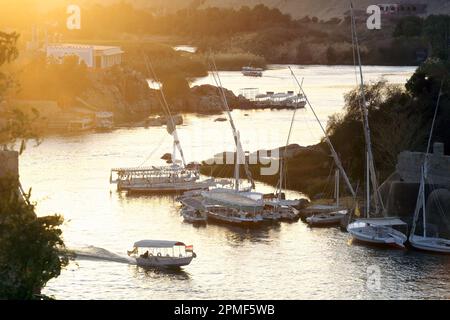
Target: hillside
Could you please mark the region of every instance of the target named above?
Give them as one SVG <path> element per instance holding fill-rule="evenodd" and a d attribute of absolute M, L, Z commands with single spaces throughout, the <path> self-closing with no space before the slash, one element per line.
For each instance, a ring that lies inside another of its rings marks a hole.
<path fill-rule="evenodd" d="M 169 1 L 163 0 L 127 0 L 139 6 L 155 8 L 161 13 L 173 11 L 184 8 L 228 7 L 239 8 L 245 5 L 251 7 L 261 3 L 269 7 L 277 8 L 284 13 L 288 13 L 294 18 L 301 18 L 307 15 L 312 16 L 316 16 L 322 19 L 328 19 L 334 17 L 341 17 L 349 8 L 349 0 L 244 0 L 246 1 L 238 0 L 173 0 Z M 400 1 L 391 1 L 393 4 L 398 2 L 414 4 L 421 3 L 428 3 L 428 14 L 450 14 L 450 2 L 447 0 L 402 0 Z M 372 0 L 359 0 L 354 2 L 355 8 L 360 9 L 366 8 L 370 5 L 376 3 Z M 120 0 L 97 0 L 97 2 L 108 3 Z"/>

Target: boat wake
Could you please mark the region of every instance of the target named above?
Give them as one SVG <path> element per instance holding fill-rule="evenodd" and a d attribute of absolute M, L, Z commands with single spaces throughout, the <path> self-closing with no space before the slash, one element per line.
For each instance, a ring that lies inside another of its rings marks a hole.
<path fill-rule="evenodd" d="M 107 250 L 106 249 L 93 246 L 86 246 L 88 247 L 72 248 L 69 250 L 75 255 L 75 259 L 84 260 L 88 260 L 107 261 L 128 264 L 136 264 L 135 260 L 129 257 L 120 255 Z"/>

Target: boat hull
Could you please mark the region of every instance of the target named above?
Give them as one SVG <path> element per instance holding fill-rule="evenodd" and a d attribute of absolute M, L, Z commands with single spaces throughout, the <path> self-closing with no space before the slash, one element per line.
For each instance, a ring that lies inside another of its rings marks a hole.
<path fill-rule="evenodd" d="M 233 225 L 245 226 L 246 227 L 258 226 L 264 221 L 261 217 L 261 219 L 241 218 L 235 217 L 219 214 L 208 212 L 207 217 L 208 215 L 208 219 L 210 219 L 214 221 L 219 223 L 223 223 Z"/>
<path fill-rule="evenodd" d="M 317 215 L 306 218 L 306 221 L 310 227 L 320 227 L 335 226 L 340 225 L 342 220 L 346 215 L 340 214 L 323 214 L 321 215 Z"/>
<path fill-rule="evenodd" d="M 181 193 L 190 191 L 201 190 L 205 190 L 210 187 L 210 183 L 199 183 L 193 182 L 195 183 L 181 183 L 177 184 L 177 183 L 172 184 L 160 185 L 151 185 L 121 186 L 118 190 L 125 191 L 131 194 L 148 194 L 155 193 L 153 194 L 167 193 Z"/>
<path fill-rule="evenodd" d="M 148 258 L 144 258 L 138 257 L 136 259 L 136 264 L 141 267 L 167 268 L 179 268 L 190 264 L 194 256 L 182 257 L 179 258 L 173 257 L 152 256 Z"/>
<path fill-rule="evenodd" d="M 424 251 L 442 253 L 446 254 L 450 254 L 450 240 L 436 238 L 432 238 L 417 236 L 412 236 L 414 237 L 410 238 L 410 245 L 416 249 Z"/>
<path fill-rule="evenodd" d="M 395 246 L 399 247 L 404 248 L 404 244 L 407 240 L 407 236 L 392 228 L 388 227 L 381 229 L 375 228 L 372 226 L 354 227 L 350 224 L 347 228 L 347 230 L 352 237 L 354 239 L 360 242 L 368 244 L 386 246 Z"/>

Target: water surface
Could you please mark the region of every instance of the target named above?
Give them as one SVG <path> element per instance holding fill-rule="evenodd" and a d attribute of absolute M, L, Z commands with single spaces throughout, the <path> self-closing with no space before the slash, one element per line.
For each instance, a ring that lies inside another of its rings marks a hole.
<path fill-rule="evenodd" d="M 60 276 L 49 283 L 44 292 L 60 299 L 293 299 L 434 298 L 450 298 L 450 258 L 411 251 L 395 250 L 391 251 L 350 244 L 348 235 L 336 229 L 311 229 L 301 222 L 290 224 L 284 223 L 253 230 L 226 227 L 212 224 L 198 229 L 183 222 L 177 204 L 172 196 L 154 197 L 128 197 L 115 191 L 114 186 L 109 186 L 109 169 L 113 167 L 161 163 L 160 156 L 166 152 L 171 152 L 171 141 L 164 128 L 131 128 L 105 133 L 47 137 L 39 147 L 30 146 L 20 160 L 21 178 L 24 188 L 33 187 L 33 199 L 37 201 L 39 214 L 59 213 L 65 216 L 64 237 L 69 248 L 83 248 L 84 256 L 71 264 Z M 156 239 L 179 240 L 193 245 L 198 257 L 181 272 L 146 271 L 129 263 L 123 258 L 134 242 L 142 239 Z M 305 89 L 316 106 L 322 120 L 343 108 L 343 94 L 354 85 L 353 70 L 349 67 L 296 67 L 296 73 L 305 77 Z M 215 116 L 186 115 L 184 125 L 179 128 L 182 143 L 189 161 L 206 159 L 214 153 L 232 149 L 233 141 L 228 122 L 214 122 Z M 261 148 L 276 147 L 284 144 L 292 111 L 237 111 L 233 112 L 242 137 L 244 148 L 251 151 Z M 267 77 L 259 79 L 247 79 L 234 72 L 222 72 L 225 87 L 236 90 L 249 84 L 262 90 L 287 91 L 296 88 L 284 67 L 266 72 Z M 292 142 L 303 145 L 315 143 L 321 138 L 320 130 L 308 110 L 300 111 L 294 127 Z M 415 68 L 381 67 L 366 67 L 368 78 L 375 80 L 382 76 L 395 83 L 403 83 Z M 380 290 L 367 288 L 367 270 L 375 265 L 381 272 L 381 286 Z M 259 191 L 272 191 L 271 187 L 258 184 Z M 298 193 L 290 192 L 291 197 L 300 197 Z M 197 83 L 207 83 L 207 77 Z"/>

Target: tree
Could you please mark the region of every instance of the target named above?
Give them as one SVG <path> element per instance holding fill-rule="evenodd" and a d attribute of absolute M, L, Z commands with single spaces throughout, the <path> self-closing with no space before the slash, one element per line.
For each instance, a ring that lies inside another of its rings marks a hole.
<path fill-rule="evenodd" d="M 34 204 L 30 202 L 31 191 L 25 194 L 21 190 L 17 175 L 7 171 L 8 167 L 2 163 L 0 181 L 0 299 L 41 299 L 41 290 L 49 280 L 59 275 L 62 269 L 68 262 L 68 256 L 61 236 L 62 232 L 59 228 L 63 221 L 62 217 L 57 215 L 42 217 L 37 217 Z M 8 148 L 10 143 L 20 138 L 24 139 L 20 151 L 24 149 L 25 142 L 30 133 L 30 123 L 25 115 L 15 110 L 11 110 L 7 115 L 9 124 L 0 130 L 0 143 L 4 149 Z M 18 36 L 17 34 L 10 34 L 0 33 L 0 66 L 13 60 L 17 57 L 17 50 L 15 46 Z M 3 151 L 5 155 L 11 156 L 11 152 Z"/>
<path fill-rule="evenodd" d="M 17 58 L 18 54 L 18 51 L 16 47 L 17 41 L 20 36 L 16 33 L 5 33 L 0 31 L 0 67 L 6 63 L 8 63 Z M 2 102 L 4 93 L 8 89 L 11 84 L 11 79 L 0 71 L 0 103 Z"/>
<path fill-rule="evenodd" d="M 400 20 L 397 24 L 393 33 L 394 37 L 419 37 L 422 35 L 424 22 L 422 18 L 415 16 L 408 16 L 410 17 L 405 17 Z"/>

